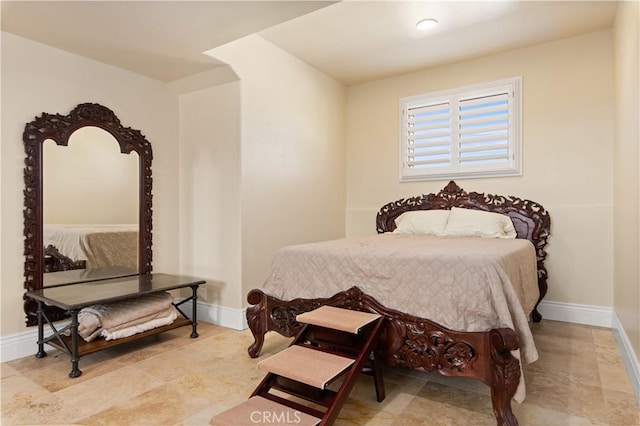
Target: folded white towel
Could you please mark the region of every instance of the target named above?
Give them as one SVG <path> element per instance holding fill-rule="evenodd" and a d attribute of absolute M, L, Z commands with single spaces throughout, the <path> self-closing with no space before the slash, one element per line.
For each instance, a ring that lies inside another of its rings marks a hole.
<path fill-rule="evenodd" d="M 100 335 L 103 330 L 115 331 L 140 324 L 160 318 L 168 318 L 173 315 L 172 323 L 176 316 L 175 309 L 172 305 L 172 296 L 166 292 L 159 292 L 107 304 L 94 305 L 84 308 L 78 313 L 78 333 L 87 343 Z"/>

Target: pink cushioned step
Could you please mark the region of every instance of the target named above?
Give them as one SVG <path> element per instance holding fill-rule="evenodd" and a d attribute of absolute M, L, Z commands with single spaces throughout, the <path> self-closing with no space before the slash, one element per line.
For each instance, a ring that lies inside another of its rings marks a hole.
<path fill-rule="evenodd" d="M 311 349 L 301 346 L 294 345 L 258 363 L 258 367 L 263 370 L 322 389 L 329 383 L 354 363 L 353 359 Z"/>
<path fill-rule="evenodd" d="M 364 312 L 327 306 L 322 306 L 312 311 L 297 315 L 295 319 L 299 322 L 352 333 L 356 334 L 366 325 L 380 318 L 381 315 Z"/>

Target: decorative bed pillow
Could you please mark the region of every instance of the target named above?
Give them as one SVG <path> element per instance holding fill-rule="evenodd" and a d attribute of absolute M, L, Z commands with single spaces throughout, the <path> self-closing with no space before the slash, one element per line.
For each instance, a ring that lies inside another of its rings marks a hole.
<path fill-rule="evenodd" d="M 454 207 L 452 209 L 444 231 L 444 236 L 464 236 L 490 238 L 516 238 L 516 232 L 512 222 L 508 216 L 496 213 Z"/>
<path fill-rule="evenodd" d="M 445 227 L 450 213 L 449 210 L 422 210 L 418 211 L 413 211 L 402 213 L 399 217 L 395 219 L 396 229 L 392 232 L 403 234 L 418 234 L 440 236 L 444 234 Z"/>

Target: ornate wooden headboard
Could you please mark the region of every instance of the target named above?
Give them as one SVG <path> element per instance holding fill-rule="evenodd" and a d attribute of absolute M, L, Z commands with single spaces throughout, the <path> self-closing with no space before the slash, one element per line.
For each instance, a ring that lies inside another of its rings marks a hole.
<path fill-rule="evenodd" d="M 394 201 L 383 206 L 377 214 L 376 227 L 378 233 L 391 232 L 396 228 L 395 219 L 403 213 L 409 211 L 443 209 L 449 209 L 455 207 L 480 210 L 507 215 L 511 218 L 517 233 L 517 238 L 529 239 L 536 248 L 538 276 L 538 284 L 540 292 L 539 303 L 547 292 L 547 279 L 548 275 L 544 263 L 547 254 L 545 248 L 550 232 L 551 221 L 548 212 L 538 203 L 517 197 L 488 194 L 474 192 L 468 193 L 461 189 L 454 181 L 450 181 L 443 189 L 436 194 L 425 194 L 415 197 Z M 532 316 L 533 320 L 537 322 L 541 319 L 536 303 Z"/>

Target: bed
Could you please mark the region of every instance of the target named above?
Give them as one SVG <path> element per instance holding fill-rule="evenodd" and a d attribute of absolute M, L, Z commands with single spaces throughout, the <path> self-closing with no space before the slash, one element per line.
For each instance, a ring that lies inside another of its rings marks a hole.
<path fill-rule="evenodd" d="M 70 224 L 60 225 L 49 224 L 44 226 L 43 240 L 45 260 L 45 272 L 54 272 L 78 269 L 91 269 L 116 266 L 137 269 L 138 224 L 82 225 Z"/>
<path fill-rule="evenodd" d="M 379 351 L 387 364 L 428 371 L 438 370 L 443 375 L 473 377 L 490 386 L 494 413 L 498 424 L 518 424 L 511 410 L 511 399 L 523 400 L 524 386 L 520 360 L 524 363 L 536 361 L 537 354 L 527 321 L 541 321 L 537 306 L 547 292 L 547 272 L 544 265 L 546 244 L 550 231 L 550 216 L 540 204 L 515 197 L 465 192 L 452 181 L 439 192 L 391 202 L 381 208 L 376 219 L 377 236 L 357 239 L 315 243 L 283 248 L 275 256 L 271 273 L 262 287 L 248 293 L 247 321 L 255 339 L 249 349 L 250 356 L 258 357 L 267 331 L 275 331 L 285 336 L 294 336 L 302 326 L 294 320 L 297 314 L 327 305 L 378 313 L 386 317 L 385 331 Z M 473 238 L 454 234 L 443 237 L 437 229 L 429 235 L 397 232 L 405 229 L 405 218 L 414 213 L 463 217 L 480 212 L 486 212 L 512 226 L 512 238 Z"/>

